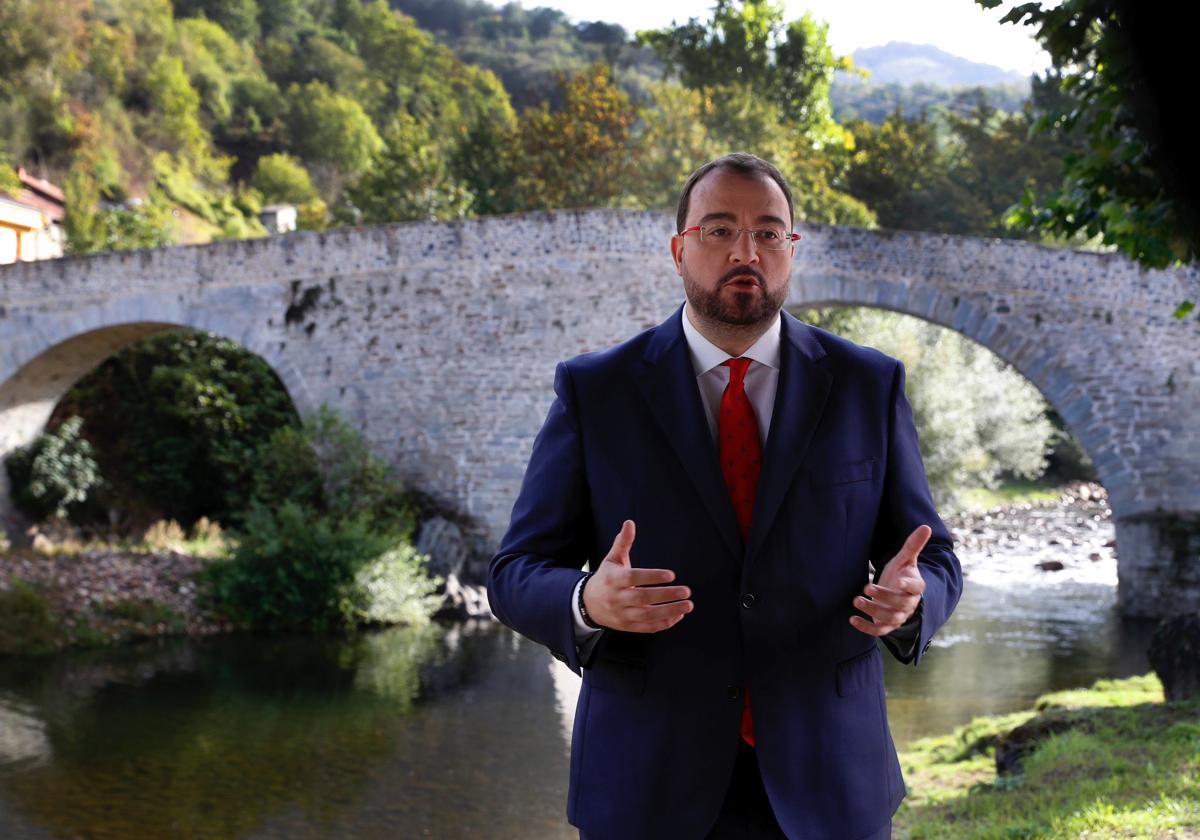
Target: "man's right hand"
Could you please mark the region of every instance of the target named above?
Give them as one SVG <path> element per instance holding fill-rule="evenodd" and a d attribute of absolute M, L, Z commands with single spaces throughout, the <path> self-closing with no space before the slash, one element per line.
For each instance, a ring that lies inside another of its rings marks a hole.
<path fill-rule="evenodd" d="M 604 627 L 631 632 L 654 633 L 672 627 L 694 608 L 688 586 L 659 586 L 653 585 L 674 581 L 675 573 L 668 569 L 632 568 L 629 553 L 635 537 L 635 523 L 626 519 L 609 552 L 583 589 L 584 606 L 592 621 Z"/>

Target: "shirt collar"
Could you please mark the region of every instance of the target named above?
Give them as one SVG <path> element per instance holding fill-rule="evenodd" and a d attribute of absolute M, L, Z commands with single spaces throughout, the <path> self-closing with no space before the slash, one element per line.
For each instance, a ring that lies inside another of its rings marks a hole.
<path fill-rule="evenodd" d="M 689 319 L 690 303 L 686 303 L 682 317 L 682 326 L 689 349 L 695 374 L 699 376 L 733 357 L 713 344 L 698 331 Z M 780 364 L 781 316 L 777 313 L 771 325 L 755 343 L 741 355 L 778 370 Z"/>

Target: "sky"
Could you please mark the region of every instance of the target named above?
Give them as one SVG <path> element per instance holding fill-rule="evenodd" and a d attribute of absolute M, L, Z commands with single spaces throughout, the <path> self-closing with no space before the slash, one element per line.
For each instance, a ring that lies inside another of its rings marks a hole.
<path fill-rule="evenodd" d="M 984 10 L 972 0 L 786 0 L 786 19 L 795 19 L 807 10 L 829 24 L 828 37 L 836 54 L 849 54 L 860 48 L 882 45 L 892 41 L 930 44 L 957 56 L 1027 74 L 1044 70 L 1050 60 L 1029 34 L 1029 27 L 998 23 L 1013 1 L 995 10 Z M 627 31 L 668 26 L 673 19 L 681 23 L 692 17 L 709 20 L 712 0 L 584 0 L 522 0 L 525 7 L 549 6 L 562 10 L 574 20 L 601 20 L 622 25 Z M 504 0 L 490 0 L 496 6 L 504 5 Z"/>

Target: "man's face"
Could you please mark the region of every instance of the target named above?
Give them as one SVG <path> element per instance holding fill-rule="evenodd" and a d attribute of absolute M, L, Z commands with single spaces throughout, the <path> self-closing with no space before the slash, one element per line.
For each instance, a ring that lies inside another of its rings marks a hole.
<path fill-rule="evenodd" d="M 699 231 L 672 237 L 671 247 L 678 274 L 683 278 L 685 294 L 694 310 L 709 321 L 735 326 L 752 326 L 770 321 L 782 306 L 787 296 L 794 245 L 778 251 L 763 249 L 745 232 L 731 244 L 700 241 Z M 791 231 L 787 200 L 779 186 L 767 176 L 745 175 L 731 170 L 717 169 L 707 174 L 693 186 L 685 227 L 723 225 L 733 228 L 756 229 L 769 226 Z"/>

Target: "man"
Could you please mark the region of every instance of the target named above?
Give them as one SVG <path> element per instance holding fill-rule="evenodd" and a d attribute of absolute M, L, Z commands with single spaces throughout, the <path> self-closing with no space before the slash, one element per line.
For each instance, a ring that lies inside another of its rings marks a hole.
<path fill-rule="evenodd" d="M 844 840 L 885 838 L 905 789 L 887 722 L 878 636 L 899 660 L 916 665 L 958 601 L 963 577 L 949 535 L 933 507 L 898 361 L 810 326 L 783 312 L 795 240 L 791 191 L 777 168 L 752 155 L 733 153 L 693 172 L 682 192 L 671 250 L 687 301 L 663 323 L 607 351 L 582 355 L 557 365 L 554 402 L 535 443 L 509 529 L 489 567 L 489 602 L 500 621 L 541 644 L 583 677 L 573 730 L 568 818 L 589 840 L 696 840 L 739 837 Z"/>

